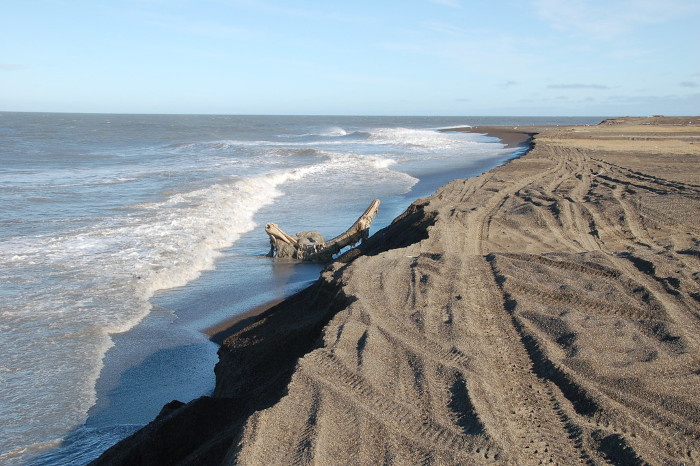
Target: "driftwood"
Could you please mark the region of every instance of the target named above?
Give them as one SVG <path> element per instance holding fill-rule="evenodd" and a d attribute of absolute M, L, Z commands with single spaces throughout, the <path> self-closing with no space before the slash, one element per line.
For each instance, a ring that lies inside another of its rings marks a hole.
<path fill-rule="evenodd" d="M 369 228 L 378 211 L 380 201 L 375 199 L 366 210 L 348 230 L 340 235 L 328 241 L 317 231 L 310 231 L 300 232 L 295 235 L 291 235 L 281 230 L 276 223 L 266 223 L 265 230 L 269 236 L 271 248 L 268 257 L 289 258 L 308 261 L 330 261 L 334 255 L 347 246 L 353 246 L 369 236 Z"/>

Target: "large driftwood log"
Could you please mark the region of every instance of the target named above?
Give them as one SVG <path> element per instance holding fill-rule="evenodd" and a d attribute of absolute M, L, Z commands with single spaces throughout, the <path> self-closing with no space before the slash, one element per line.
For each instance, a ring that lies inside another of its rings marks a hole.
<path fill-rule="evenodd" d="M 276 223 L 266 223 L 265 230 L 269 236 L 271 248 L 268 257 L 289 258 L 308 261 L 331 261 L 334 255 L 347 246 L 353 246 L 369 236 L 369 228 L 378 211 L 380 201 L 375 199 L 366 210 L 348 230 L 340 235 L 328 241 L 317 231 L 307 231 L 291 235 L 281 230 Z"/>

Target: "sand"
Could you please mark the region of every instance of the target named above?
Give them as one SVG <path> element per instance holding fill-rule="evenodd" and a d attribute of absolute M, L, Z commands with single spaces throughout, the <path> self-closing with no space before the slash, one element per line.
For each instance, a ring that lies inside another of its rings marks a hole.
<path fill-rule="evenodd" d="M 151 425 L 104 453 L 97 464 L 488 464 L 695 464 L 700 462 L 700 180 L 700 119 L 624 118 L 589 127 L 489 128 L 490 135 L 520 134 L 522 144 L 534 133 L 533 148 L 524 156 L 476 178 L 453 181 L 428 198 L 418 200 L 392 224 L 326 268 L 316 284 L 253 317 L 253 322 L 223 339 L 214 396 L 168 407 Z"/>
<path fill-rule="evenodd" d="M 249 325 L 255 322 L 257 317 L 283 301 L 283 299 L 276 299 L 255 307 L 243 313 L 234 316 L 229 319 L 225 320 L 207 328 L 203 333 L 209 336 L 211 341 L 220 345 L 224 342 L 226 338 L 235 334 Z"/>

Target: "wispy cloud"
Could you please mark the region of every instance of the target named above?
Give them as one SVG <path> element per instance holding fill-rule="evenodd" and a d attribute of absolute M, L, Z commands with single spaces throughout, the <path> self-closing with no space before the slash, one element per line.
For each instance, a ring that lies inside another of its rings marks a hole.
<path fill-rule="evenodd" d="M 424 24 L 425 28 L 435 32 L 454 37 L 462 37 L 466 35 L 467 31 L 461 27 L 446 23 L 437 21 L 430 21 L 425 23 Z"/>
<path fill-rule="evenodd" d="M 461 8 L 461 5 L 459 1 L 455 0 L 428 0 L 432 3 L 436 4 L 453 8 Z"/>
<path fill-rule="evenodd" d="M 636 96 L 622 95 L 610 96 L 609 99 L 614 102 L 621 103 L 651 103 L 661 107 L 665 106 L 672 107 L 677 104 L 684 106 L 690 109 L 690 113 L 695 114 L 700 103 L 700 93 L 696 93 L 689 95 L 640 95 Z"/>
<path fill-rule="evenodd" d="M 645 49 L 633 47 L 628 47 L 626 48 L 618 49 L 614 49 L 608 52 L 608 56 L 616 59 L 621 60 L 636 59 L 646 57 L 659 52 L 651 49 Z"/>
<path fill-rule="evenodd" d="M 434 49 L 425 45 L 411 42 L 382 42 L 377 45 L 382 49 L 393 52 L 409 53 L 414 54 L 419 54 L 436 55 L 437 53 Z"/>
<path fill-rule="evenodd" d="M 509 80 L 500 85 L 500 87 L 505 88 L 509 88 L 518 84 L 517 82 L 512 80 Z"/>
<path fill-rule="evenodd" d="M 534 0 L 534 6 L 539 16 L 549 23 L 554 29 L 562 31 L 585 35 L 600 40 L 610 40 L 648 24 L 665 22 L 700 10 L 700 5 L 694 0 L 667 0 L 660 2 L 653 0 L 625 0 L 616 2 L 588 0 Z"/>
<path fill-rule="evenodd" d="M 526 38 L 511 36 L 505 33 L 486 36 L 482 34 L 471 33 L 462 37 L 436 37 L 430 34 L 421 35 L 416 38 L 412 37 L 405 41 L 387 41 L 378 43 L 377 46 L 386 51 L 399 53 L 405 55 L 415 55 L 417 59 L 433 60 L 433 63 L 450 67 L 461 73 L 466 73 L 470 76 L 488 76 L 494 86 L 510 86 L 516 82 L 508 83 L 512 77 L 524 78 L 530 76 L 544 60 L 543 56 L 534 52 L 541 43 Z M 521 84 L 525 79 L 518 79 Z"/>
<path fill-rule="evenodd" d="M 609 87 L 604 85 L 596 84 L 590 84 L 573 83 L 569 84 L 556 84 L 548 85 L 547 88 L 552 89 L 595 89 L 600 90 L 609 89 Z"/>
<path fill-rule="evenodd" d="M 683 87 L 693 88 L 700 87 L 698 84 L 698 83 L 691 81 L 684 81 L 679 83 L 680 86 Z"/>
<path fill-rule="evenodd" d="M 14 71 L 28 69 L 29 67 L 25 65 L 20 64 L 0 63 L 0 71 Z"/>
<path fill-rule="evenodd" d="M 361 9 L 357 9 L 355 14 L 346 10 L 340 11 L 333 8 L 321 8 L 304 5 L 300 7 L 296 6 L 289 6 L 289 4 L 294 4 L 294 2 L 276 2 L 252 0 L 210 0 L 217 3 L 231 7 L 244 9 L 266 15 L 287 18 L 294 18 L 302 20 L 329 21 L 335 21 L 353 24 L 362 24 L 375 22 L 377 20 L 372 15 L 366 14 Z"/>
<path fill-rule="evenodd" d="M 180 17 L 160 15 L 159 17 L 154 17 L 146 21 L 151 25 L 161 27 L 179 33 L 183 33 L 192 35 L 210 37 L 220 39 L 228 39 L 236 37 L 249 37 L 257 33 L 249 29 L 235 27 L 212 20 L 202 20 L 188 19 Z"/>

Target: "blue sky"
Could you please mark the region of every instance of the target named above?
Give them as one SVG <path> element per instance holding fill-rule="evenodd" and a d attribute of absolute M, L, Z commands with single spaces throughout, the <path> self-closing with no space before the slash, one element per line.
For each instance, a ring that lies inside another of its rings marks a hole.
<path fill-rule="evenodd" d="M 0 0 L 0 110 L 141 113 L 437 115 L 700 115 L 700 3 L 696 0 L 545 0 L 490 1 L 462 0 L 385 1 L 149 0 Z"/>

